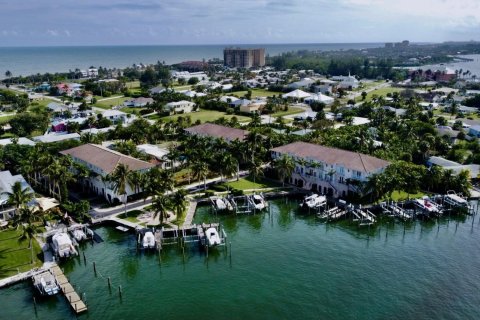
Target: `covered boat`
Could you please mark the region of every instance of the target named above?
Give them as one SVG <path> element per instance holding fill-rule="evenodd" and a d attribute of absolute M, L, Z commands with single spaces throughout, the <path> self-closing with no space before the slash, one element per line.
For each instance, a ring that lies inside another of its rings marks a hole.
<path fill-rule="evenodd" d="M 77 252 L 70 238 L 67 233 L 58 233 L 52 236 L 52 246 L 55 254 L 59 257 L 68 257 L 72 255 L 76 255 L 78 253 Z"/>
<path fill-rule="evenodd" d="M 153 232 L 149 231 L 146 231 L 143 237 L 143 248 L 146 249 L 150 249 L 155 248 L 155 238 Z"/>
<path fill-rule="evenodd" d="M 48 296 L 54 295 L 58 293 L 59 291 L 59 287 L 53 274 L 49 271 L 45 271 L 43 272 L 33 276 L 32 279 L 34 287 L 36 288 L 41 295 Z"/>
<path fill-rule="evenodd" d="M 256 210 L 261 210 L 265 209 L 268 205 L 263 196 L 255 194 L 255 195 L 252 196 L 252 202 Z"/>
<path fill-rule="evenodd" d="M 206 233 L 206 237 L 208 242 L 208 246 L 214 246 L 219 245 L 221 244 L 221 240 L 217 229 L 213 227 L 211 227 L 207 229 L 205 233 Z"/>

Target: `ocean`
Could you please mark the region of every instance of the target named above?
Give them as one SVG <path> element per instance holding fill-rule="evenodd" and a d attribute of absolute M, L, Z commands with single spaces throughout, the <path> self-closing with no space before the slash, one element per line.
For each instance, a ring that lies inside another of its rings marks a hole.
<path fill-rule="evenodd" d="M 229 45 L 157 45 L 153 46 L 79 46 L 57 47 L 0 47 L 0 79 L 5 78 L 5 73 L 8 69 L 15 76 L 51 72 L 66 72 L 77 69 L 85 69 L 91 66 L 114 68 L 122 68 L 140 63 L 149 64 L 159 61 L 171 64 L 189 60 L 197 60 L 217 58 L 223 58 L 223 49 Z M 265 47 L 267 55 L 276 55 L 286 52 L 302 50 L 343 50 L 382 47 L 384 43 L 334 43 L 332 44 L 259 44 L 231 45 L 242 47 Z"/>

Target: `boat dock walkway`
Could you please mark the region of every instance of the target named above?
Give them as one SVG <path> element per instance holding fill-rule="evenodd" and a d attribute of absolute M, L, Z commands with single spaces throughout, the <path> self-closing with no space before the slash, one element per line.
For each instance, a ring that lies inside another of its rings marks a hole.
<path fill-rule="evenodd" d="M 87 307 L 68 280 L 59 266 L 55 264 L 50 270 L 51 270 L 55 277 L 58 285 L 59 285 L 64 295 L 70 304 L 73 310 L 78 314 L 87 311 Z"/>
<path fill-rule="evenodd" d="M 184 227 L 191 226 L 197 206 L 197 201 L 190 201 L 189 204 L 189 208 L 184 222 L 182 226 Z"/>

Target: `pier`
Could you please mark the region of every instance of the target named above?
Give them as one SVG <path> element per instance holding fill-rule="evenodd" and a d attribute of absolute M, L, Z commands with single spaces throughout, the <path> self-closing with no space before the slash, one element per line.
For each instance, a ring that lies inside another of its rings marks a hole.
<path fill-rule="evenodd" d="M 59 266 L 55 264 L 50 270 L 51 270 L 54 275 L 58 285 L 60 286 L 62 292 L 72 308 L 75 312 L 77 314 L 87 311 L 87 307 L 68 280 Z"/>

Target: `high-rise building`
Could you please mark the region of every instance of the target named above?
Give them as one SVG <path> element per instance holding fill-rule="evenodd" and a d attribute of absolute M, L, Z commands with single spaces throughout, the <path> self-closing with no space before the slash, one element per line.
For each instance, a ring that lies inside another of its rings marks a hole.
<path fill-rule="evenodd" d="M 252 49 L 232 48 L 224 48 L 224 65 L 229 67 L 236 68 L 242 68 L 261 67 L 265 65 L 265 49 L 263 48 Z"/>

